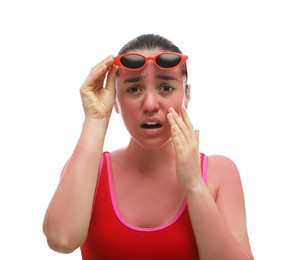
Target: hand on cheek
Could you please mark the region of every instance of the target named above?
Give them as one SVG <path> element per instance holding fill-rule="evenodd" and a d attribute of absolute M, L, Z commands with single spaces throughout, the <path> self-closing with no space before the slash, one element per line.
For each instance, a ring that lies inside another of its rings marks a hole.
<path fill-rule="evenodd" d="M 171 127 L 171 135 L 176 155 L 176 168 L 178 179 L 181 185 L 188 188 L 189 185 L 193 184 L 193 185 L 199 181 L 199 175 L 201 178 L 201 174 L 199 158 L 199 131 L 194 129 L 187 112 L 185 107 L 181 107 L 181 112 L 180 116 L 174 109 L 175 108 L 170 107 L 167 115 L 169 123 Z"/>

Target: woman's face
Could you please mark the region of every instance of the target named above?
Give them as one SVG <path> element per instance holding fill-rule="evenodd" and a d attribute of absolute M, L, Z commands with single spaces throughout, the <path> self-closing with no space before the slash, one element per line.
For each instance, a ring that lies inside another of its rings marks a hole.
<path fill-rule="evenodd" d="M 115 108 L 117 112 L 121 114 L 125 125 L 133 140 L 143 147 L 148 147 L 152 148 L 160 147 L 167 143 L 171 138 L 170 126 L 167 119 L 168 108 L 172 107 L 179 113 L 182 105 L 188 106 L 189 100 L 189 89 L 186 91 L 186 81 L 181 70 L 181 66 L 168 70 L 164 70 L 157 67 L 153 61 L 149 60 L 145 67 L 140 70 L 133 71 L 120 68 L 119 75 L 116 84 L 116 97 Z M 160 52 L 159 50 L 138 50 L 136 52 L 146 56 L 153 56 Z"/>

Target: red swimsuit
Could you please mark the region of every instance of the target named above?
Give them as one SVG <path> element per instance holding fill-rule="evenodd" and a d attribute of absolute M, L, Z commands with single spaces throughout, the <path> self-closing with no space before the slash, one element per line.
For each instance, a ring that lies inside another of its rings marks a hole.
<path fill-rule="evenodd" d="M 154 228 L 141 228 L 128 224 L 121 216 L 118 211 L 115 199 L 113 187 L 110 155 L 108 152 L 104 152 L 102 157 L 95 197 L 88 235 L 86 241 L 81 247 L 82 260 L 114 259 L 149 260 L 155 259 L 160 260 L 164 259 L 167 260 L 171 259 L 178 260 L 186 259 L 188 260 L 199 259 L 198 252 L 187 208 L 186 201 L 184 201 L 182 207 L 174 218 L 162 226 Z M 200 154 L 203 179 L 206 183 L 206 172 L 207 158 L 204 154 Z"/>

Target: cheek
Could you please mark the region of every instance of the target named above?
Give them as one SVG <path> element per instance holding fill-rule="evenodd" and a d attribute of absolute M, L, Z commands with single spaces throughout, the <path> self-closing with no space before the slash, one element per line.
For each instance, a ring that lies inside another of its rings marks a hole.
<path fill-rule="evenodd" d="M 175 110 L 175 111 L 179 113 L 181 109 L 182 105 L 183 106 L 185 102 L 185 96 L 183 95 L 175 95 L 174 97 L 166 101 L 169 101 L 167 102 L 166 103 L 166 108 L 168 111 L 168 108 L 172 106 Z"/>
<path fill-rule="evenodd" d="M 135 108 L 135 104 L 132 102 L 122 97 L 116 97 L 116 100 L 118 111 L 120 114 L 131 114 L 136 110 Z"/>
<path fill-rule="evenodd" d="M 123 121 L 127 128 L 129 125 L 133 124 L 133 120 L 134 122 L 136 117 L 137 119 L 137 112 L 139 111 L 139 107 L 138 107 L 137 108 L 137 102 L 132 102 L 126 99 L 121 96 L 120 96 L 116 98 L 117 110 L 117 111 L 121 116 Z M 139 106 L 139 103 L 138 105 Z"/>

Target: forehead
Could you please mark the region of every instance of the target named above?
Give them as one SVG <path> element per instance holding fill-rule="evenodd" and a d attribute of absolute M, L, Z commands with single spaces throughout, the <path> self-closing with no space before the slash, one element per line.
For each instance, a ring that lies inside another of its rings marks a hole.
<path fill-rule="evenodd" d="M 162 52 L 166 52 L 166 50 L 156 49 L 132 49 L 134 50 L 130 50 L 126 53 L 138 53 L 145 56 L 154 56 Z"/>

